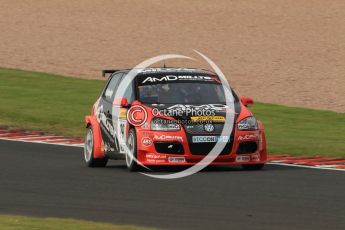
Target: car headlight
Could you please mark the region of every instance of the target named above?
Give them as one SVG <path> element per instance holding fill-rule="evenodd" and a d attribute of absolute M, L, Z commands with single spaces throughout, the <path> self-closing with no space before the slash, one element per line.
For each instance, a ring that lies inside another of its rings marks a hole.
<path fill-rule="evenodd" d="M 162 131 L 176 131 L 180 130 L 180 126 L 177 122 L 173 120 L 169 120 L 160 118 L 153 118 L 151 122 L 151 130 Z"/>
<path fill-rule="evenodd" d="M 255 117 L 247 117 L 242 120 L 237 124 L 237 128 L 240 130 L 257 130 L 258 128 L 258 126 L 257 121 Z"/>

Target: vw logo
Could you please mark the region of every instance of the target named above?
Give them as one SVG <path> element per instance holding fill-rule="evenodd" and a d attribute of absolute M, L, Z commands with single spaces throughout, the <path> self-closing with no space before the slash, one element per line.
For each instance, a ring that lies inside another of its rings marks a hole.
<path fill-rule="evenodd" d="M 215 128 L 213 124 L 205 124 L 204 126 L 204 130 L 208 132 L 213 132 Z"/>

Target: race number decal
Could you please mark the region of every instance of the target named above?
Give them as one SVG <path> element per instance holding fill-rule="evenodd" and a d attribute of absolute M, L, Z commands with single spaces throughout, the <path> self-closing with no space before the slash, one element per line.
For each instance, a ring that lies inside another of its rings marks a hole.
<path fill-rule="evenodd" d="M 123 147 L 125 144 L 126 146 L 126 136 L 127 124 L 127 120 L 119 119 L 118 122 L 118 139 L 120 147 L 120 153 L 125 153 L 125 151 Z"/>

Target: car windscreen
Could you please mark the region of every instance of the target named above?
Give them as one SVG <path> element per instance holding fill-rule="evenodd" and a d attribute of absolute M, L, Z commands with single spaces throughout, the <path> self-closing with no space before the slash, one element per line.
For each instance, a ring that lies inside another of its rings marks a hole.
<path fill-rule="evenodd" d="M 138 85 L 138 91 L 139 101 L 145 104 L 212 104 L 225 104 L 225 97 L 222 85 L 221 84 L 200 82 L 171 82 L 169 83 L 162 83 L 154 84 Z"/>

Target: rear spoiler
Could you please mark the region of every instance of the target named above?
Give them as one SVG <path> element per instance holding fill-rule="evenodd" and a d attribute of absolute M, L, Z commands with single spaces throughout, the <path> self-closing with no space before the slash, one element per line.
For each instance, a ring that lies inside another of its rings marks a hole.
<path fill-rule="evenodd" d="M 120 71 L 120 69 L 114 70 L 116 69 L 105 69 L 107 70 L 102 70 L 102 77 L 105 77 L 107 75 L 105 74 L 110 74 Z"/>

